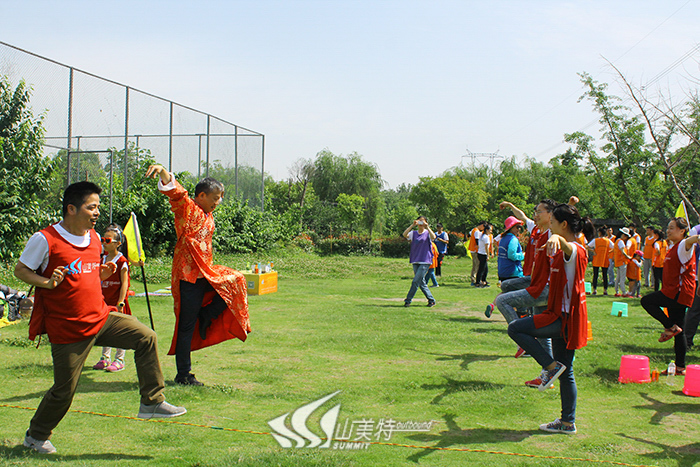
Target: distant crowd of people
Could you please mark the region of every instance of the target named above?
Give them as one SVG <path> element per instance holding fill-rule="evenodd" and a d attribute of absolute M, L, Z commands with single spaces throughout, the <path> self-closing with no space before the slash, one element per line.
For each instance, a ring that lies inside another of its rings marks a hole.
<path fill-rule="evenodd" d="M 492 225 L 483 221 L 470 232 L 467 248 L 472 261 L 470 278 L 472 287 L 488 288 L 488 259 L 496 256 L 500 293 L 486 306 L 485 314 L 489 319 L 496 308 L 508 322 L 508 334 L 517 345 L 515 356 L 531 355 L 542 368 L 540 375 L 524 383 L 543 391 L 552 387 L 556 379 L 560 381 L 562 409 L 560 417 L 539 427 L 544 431 L 569 434 L 576 433 L 575 418 L 577 391 L 573 370 L 574 352 L 587 344 L 587 294 L 597 295 L 601 270 L 603 295 L 608 295 L 608 287 L 615 287 L 615 297 L 641 298 L 641 306 L 664 327 L 658 342 L 674 339 L 675 375 L 685 375 L 687 349 L 693 347 L 693 339 L 700 320 L 700 299 L 695 299 L 698 290 L 697 275 L 700 225 L 690 228 L 685 217 L 673 217 L 665 230 L 648 225 L 643 241 L 634 224 L 620 228 L 616 235 L 612 228 L 602 224 L 596 229 L 591 219 L 581 216 L 576 207 L 578 199 L 572 196 L 565 204 L 546 199 L 537 204 L 531 218 L 510 202 L 501 202 L 500 209 L 509 209 L 512 214 L 505 221 L 503 231 L 494 238 Z M 414 269 L 414 277 L 404 304 L 409 307 L 416 292 L 420 288 L 428 300 L 429 308 L 437 304 L 428 285 L 428 277 L 439 285 L 430 271 L 439 270 L 448 239 L 440 224 L 439 236 L 431 230 L 425 217 L 421 216 L 405 230 L 404 235 L 411 243 L 411 262 Z M 585 282 L 586 271 L 589 264 L 593 267 L 591 285 Z M 642 287 L 650 288 L 649 293 L 641 297 Z M 437 246 L 444 248 L 439 255 L 432 250 Z"/>

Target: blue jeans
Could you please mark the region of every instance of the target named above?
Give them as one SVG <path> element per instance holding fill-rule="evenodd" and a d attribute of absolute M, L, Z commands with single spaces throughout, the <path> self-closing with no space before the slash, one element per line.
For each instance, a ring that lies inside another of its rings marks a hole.
<path fill-rule="evenodd" d="M 517 290 L 510 292 L 498 295 L 493 302 L 509 324 L 519 318 L 515 309 L 524 310 L 529 307 L 533 307 L 535 314 L 540 314 L 546 309 L 548 298 L 549 285 L 547 285 L 537 299 L 534 299 L 526 289 Z M 540 344 L 550 355 L 552 354 L 551 343 L 551 339 L 541 339 Z"/>
<path fill-rule="evenodd" d="M 565 422 L 575 423 L 575 417 L 577 398 L 577 389 L 573 371 L 573 362 L 575 351 L 566 349 L 566 340 L 561 337 L 561 317 L 550 325 L 540 328 L 536 328 L 532 317 L 514 320 L 509 324 L 508 331 L 509 336 L 522 348 L 528 353 L 544 368 L 557 361 L 565 365 L 566 369 L 560 377 L 561 420 Z M 551 337 L 553 356 L 550 356 L 535 338 Z"/>
<path fill-rule="evenodd" d="M 410 288 L 405 300 L 405 302 L 410 304 L 418 288 L 420 288 L 423 293 L 430 303 L 431 302 L 435 301 L 429 289 L 425 280 L 425 276 L 431 264 L 416 264 L 412 264 L 414 271 L 414 277 Z"/>
<path fill-rule="evenodd" d="M 429 268 L 427 273 L 426 274 L 425 279 L 426 285 L 430 279 L 431 280 L 433 286 L 437 286 L 438 284 L 436 277 L 435 270 L 434 268 Z"/>
<path fill-rule="evenodd" d="M 531 285 L 531 276 L 525 276 L 517 278 L 509 279 L 501 282 L 501 292 L 505 293 L 526 288 Z"/>
<path fill-rule="evenodd" d="M 611 260 L 609 260 L 608 273 L 608 280 L 609 278 L 608 286 L 614 286 L 615 284 L 615 271 L 614 262 L 611 258 Z"/>

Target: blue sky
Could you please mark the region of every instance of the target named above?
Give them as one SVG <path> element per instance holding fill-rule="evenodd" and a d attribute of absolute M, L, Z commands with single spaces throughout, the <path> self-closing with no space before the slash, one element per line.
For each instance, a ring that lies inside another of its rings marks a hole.
<path fill-rule="evenodd" d="M 277 180 L 287 178 L 288 169 L 299 157 L 310 158 L 325 148 L 339 155 L 356 151 L 375 164 L 390 187 L 418 181 L 420 176 L 434 176 L 460 163 L 467 151 L 522 157 L 526 155 L 544 161 L 566 150 L 563 134 L 583 129 L 595 134 L 599 125 L 589 126 L 596 118 L 587 102 L 576 103 L 583 90 L 577 73 L 587 71 L 597 80 L 611 83 L 610 93 L 623 94 L 604 56 L 622 70 L 634 84 L 645 84 L 699 43 L 700 0 L 630 1 L 345 1 L 125 1 L 115 2 L 0 0 L 0 40 L 73 66 L 210 113 L 266 135 L 266 171 Z M 697 51 L 648 89 L 650 93 L 661 92 L 679 102 L 700 73 Z"/>

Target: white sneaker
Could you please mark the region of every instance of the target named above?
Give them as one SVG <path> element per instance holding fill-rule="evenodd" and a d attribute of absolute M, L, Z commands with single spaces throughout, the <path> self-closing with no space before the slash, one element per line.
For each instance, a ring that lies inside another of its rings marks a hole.
<path fill-rule="evenodd" d="M 27 447 L 39 453 L 46 454 L 56 453 L 57 451 L 53 444 L 48 440 L 38 440 L 30 436 L 27 430 L 23 444 L 23 446 Z"/>
<path fill-rule="evenodd" d="M 160 403 L 150 405 L 140 404 L 140 408 L 137 417 L 145 419 L 160 418 L 173 418 L 184 414 L 188 411 L 183 407 L 178 407 L 164 401 Z"/>

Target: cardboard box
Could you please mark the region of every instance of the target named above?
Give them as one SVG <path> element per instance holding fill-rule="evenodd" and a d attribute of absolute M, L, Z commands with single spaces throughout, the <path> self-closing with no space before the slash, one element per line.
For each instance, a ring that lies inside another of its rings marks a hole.
<path fill-rule="evenodd" d="M 267 273 L 263 273 L 257 274 L 249 272 L 243 272 L 247 282 L 247 289 L 248 295 L 259 295 L 277 292 L 277 287 L 278 275 L 276 271 L 274 271 Z"/>

